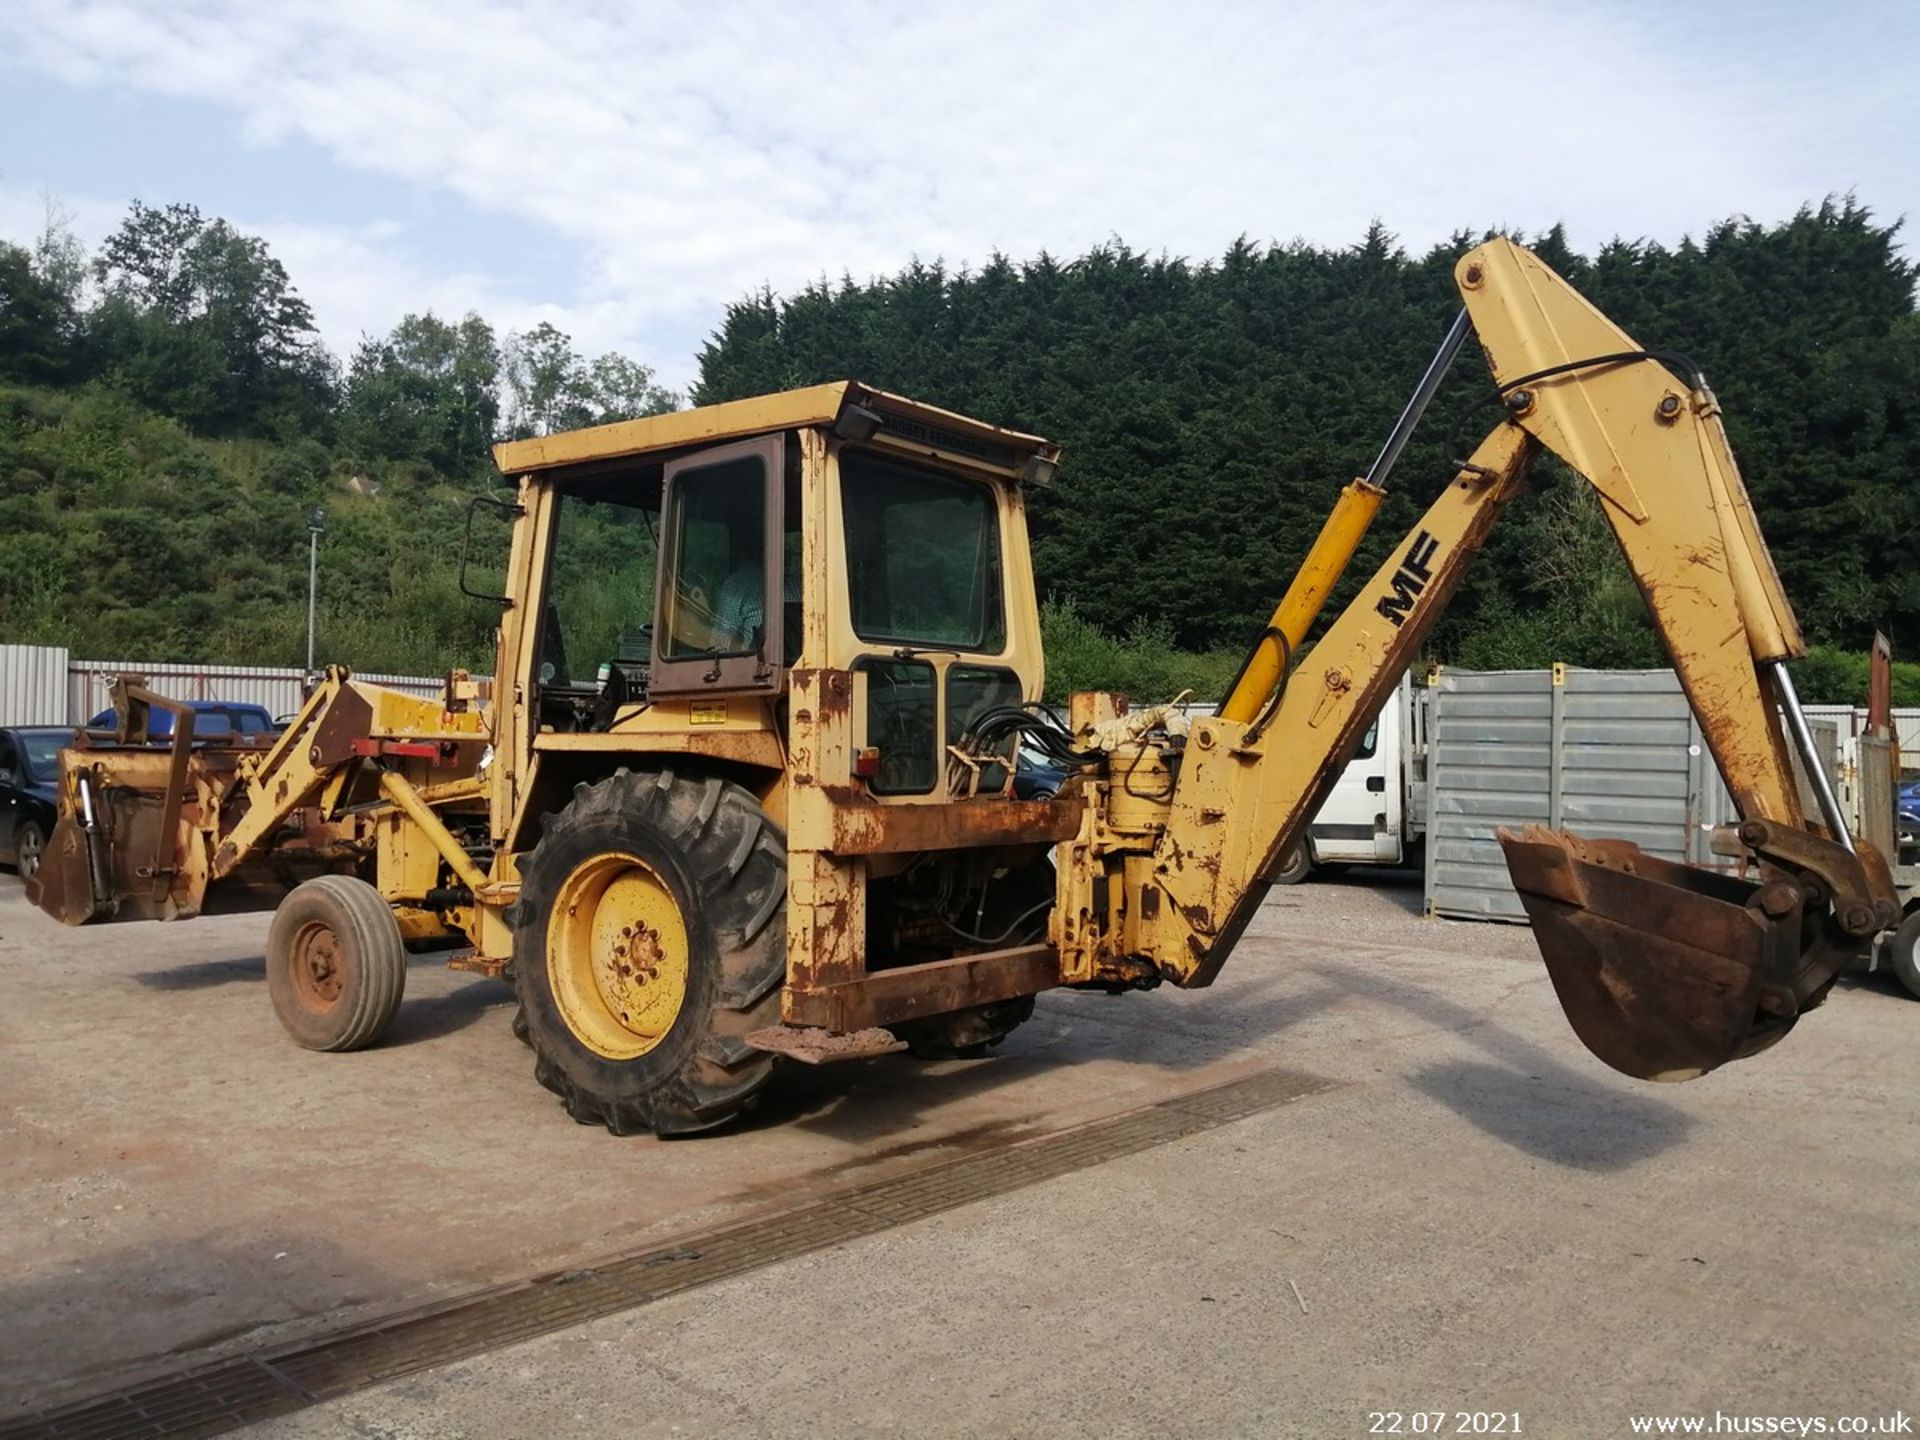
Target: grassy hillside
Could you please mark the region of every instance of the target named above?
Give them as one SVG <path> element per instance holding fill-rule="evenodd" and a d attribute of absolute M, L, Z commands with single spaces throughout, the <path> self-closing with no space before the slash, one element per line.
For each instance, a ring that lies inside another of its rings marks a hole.
<path fill-rule="evenodd" d="M 308 557 L 307 512 L 318 503 L 329 510 L 320 558 L 319 651 L 359 668 L 432 673 L 453 664 L 490 664 L 494 609 L 457 592 L 458 546 L 466 499 L 485 479 L 452 480 L 417 465 L 349 465 L 315 440 L 203 439 L 102 385 L 72 389 L 0 387 L 0 639 L 59 644 L 86 655 L 293 665 L 304 662 Z"/>

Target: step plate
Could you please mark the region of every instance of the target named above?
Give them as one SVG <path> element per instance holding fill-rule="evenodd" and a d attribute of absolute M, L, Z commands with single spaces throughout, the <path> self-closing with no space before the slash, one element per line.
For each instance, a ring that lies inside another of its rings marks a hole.
<path fill-rule="evenodd" d="M 812 1065 L 870 1058 L 907 1050 L 907 1044 L 888 1030 L 874 1027 L 847 1033 L 838 1033 L 817 1027 L 773 1026 L 752 1032 L 746 1036 L 747 1043 L 757 1049 Z"/>

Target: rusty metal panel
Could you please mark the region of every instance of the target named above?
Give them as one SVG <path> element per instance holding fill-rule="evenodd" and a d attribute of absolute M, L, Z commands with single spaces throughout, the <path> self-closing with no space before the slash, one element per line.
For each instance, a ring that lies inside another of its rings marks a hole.
<path fill-rule="evenodd" d="M 68 652 L 60 647 L 0 644 L 0 725 L 59 725 L 68 723 L 66 684 Z"/>
<path fill-rule="evenodd" d="M 831 852 L 842 856 L 901 853 L 1052 842 L 1070 839 L 1078 832 L 1086 800 L 1077 793 L 1042 802 L 989 798 L 930 804 L 879 804 L 858 796 L 845 787 L 827 787 L 833 802 Z"/>
<path fill-rule="evenodd" d="M 1037 993 L 1061 983 L 1059 957 L 1049 944 L 1037 944 L 873 971 L 858 978 L 803 991 L 790 988 L 784 997 L 784 1017 L 789 1024 L 820 1027 L 835 1032 L 850 1032 Z"/>

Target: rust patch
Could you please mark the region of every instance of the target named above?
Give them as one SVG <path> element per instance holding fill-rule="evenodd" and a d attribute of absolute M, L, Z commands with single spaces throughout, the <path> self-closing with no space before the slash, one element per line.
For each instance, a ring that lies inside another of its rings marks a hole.
<path fill-rule="evenodd" d="M 821 788 L 832 804 L 832 854 L 851 855 L 937 851 L 1007 845 L 1056 843 L 1076 835 L 1086 803 L 1084 794 L 1061 795 L 1050 801 L 1021 801 L 993 798 L 926 804 L 880 804 L 848 786 L 826 786 Z"/>
<path fill-rule="evenodd" d="M 820 718 L 823 723 L 832 718 L 845 716 L 850 709 L 853 690 L 853 678 L 851 672 L 844 670 L 823 670 L 819 672 L 820 678 L 817 699 Z"/>
<path fill-rule="evenodd" d="M 789 989 L 786 1006 L 789 1023 L 845 1032 L 892 1024 L 1036 993 L 1061 984 L 1058 955 L 1049 945 L 1039 944 L 887 969 L 804 993 Z"/>

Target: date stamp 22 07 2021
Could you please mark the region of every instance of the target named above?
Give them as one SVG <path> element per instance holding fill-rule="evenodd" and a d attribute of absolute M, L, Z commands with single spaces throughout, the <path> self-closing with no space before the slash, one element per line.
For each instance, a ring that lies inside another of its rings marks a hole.
<path fill-rule="evenodd" d="M 1368 1435 L 1477 1436 L 1516 1436 L 1523 1434 L 1521 1417 L 1519 1412 L 1471 1410 L 1371 1410 L 1366 1413 Z"/>

